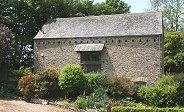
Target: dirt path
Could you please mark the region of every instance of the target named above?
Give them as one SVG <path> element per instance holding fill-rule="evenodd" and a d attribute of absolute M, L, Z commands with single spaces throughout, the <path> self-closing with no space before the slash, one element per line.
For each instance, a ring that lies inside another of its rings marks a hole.
<path fill-rule="evenodd" d="M 26 103 L 25 101 L 11 100 L 0 100 L 0 112 L 75 112 L 71 110 L 70 110 L 55 106 L 51 105 L 44 105 L 38 104 Z"/>

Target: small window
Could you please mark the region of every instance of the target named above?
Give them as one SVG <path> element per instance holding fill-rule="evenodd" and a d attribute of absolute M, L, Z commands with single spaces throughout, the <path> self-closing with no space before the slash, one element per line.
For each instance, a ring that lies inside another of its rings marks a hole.
<path fill-rule="evenodd" d="M 154 39 L 154 42 L 156 42 L 156 39 Z"/>
<path fill-rule="evenodd" d="M 96 72 L 101 70 L 101 56 L 100 58 L 101 53 L 99 52 L 81 52 L 81 64 L 84 69 L 84 71 L 88 73 L 91 72 Z"/>
<path fill-rule="evenodd" d="M 135 84 L 134 85 L 135 87 L 146 86 L 146 82 L 142 81 L 137 81 L 133 83 Z"/>

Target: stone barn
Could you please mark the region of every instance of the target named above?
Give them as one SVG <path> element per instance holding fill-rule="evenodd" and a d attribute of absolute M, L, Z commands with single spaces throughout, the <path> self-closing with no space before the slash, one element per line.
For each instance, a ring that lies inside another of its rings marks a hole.
<path fill-rule="evenodd" d="M 35 71 L 37 71 L 51 67 L 55 67 L 59 69 L 68 64 L 79 64 L 83 66 L 85 72 L 92 72 L 101 71 L 108 75 L 123 75 L 132 80 L 140 82 L 145 82 L 149 85 L 154 83 L 163 71 L 163 33 L 162 12 L 148 12 L 146 13 L 136 13 L 113 15 L 94 16 L 84 17 L 62 18 L 53 19 L 48 21 L 38 33 L 34 39 L 34 51 L 35 55 L 34 59 Z"/>

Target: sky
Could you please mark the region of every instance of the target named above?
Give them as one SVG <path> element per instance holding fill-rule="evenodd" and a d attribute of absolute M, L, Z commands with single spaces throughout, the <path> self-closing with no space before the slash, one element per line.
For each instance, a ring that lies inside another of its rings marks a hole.
<path fill-rule="evenodd" d="M 131 12 L 132 13 L 136 13 L 145 12 L 145 9 L 148 9 L 150 7 L 149 2 L 149 0 L 122 0 L 126 2 L 124 3 L 129 3 L 127 4 L 131 6 L 130 10 Z M 94 0 L 94 3 L 105 1 L 106 0 Z"/>

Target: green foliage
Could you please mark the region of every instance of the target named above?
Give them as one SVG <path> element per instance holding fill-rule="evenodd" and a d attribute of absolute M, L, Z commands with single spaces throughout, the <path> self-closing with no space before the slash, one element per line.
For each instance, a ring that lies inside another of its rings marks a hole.
<path fill-rule="evenodd" d="M 100 88 L 96 89 L 92 94 L 91 92 L 90 96 L 82 97 L 77 97 L 77 100 L 75 102 L 76 107 L 81 109 L 90 108 L 90 107 L 99 109 L 101 108 L 105 108 L 109 101 L 108 95 L 107 94 L 107 90 L 102 88 Z"/>
<path fill-rule="evenodd" d="M 93 93 L 91 93 L 89 97 L 88 97 L 91 102 L 93 102 L 93 107 L 95 107 L 99 109 L 100 108 L 105 108 L 106 104 L 110 101 L 109 100 L 107 92 L 107 89 L 101 88 L 96 89 Z"/>
<path fill-rule="evenodd" d="M 146 108 L 146 106 L 141 103 L 129 102 L 127 102 L 128 107 L 139 108 Z"/>
<path fill-rule="evenodd" d="M 3 82 L 0 82 L 0 97 L 3 97 L 14 98 L 20 95 L 19 88 L 18 90 L 19 86 L 18 88 L 18 82 L 21 77 L 25 75 L 31 74 L 29 70 L 27 69 L 29 68 L 24 68 L 22 67 L 18 70 L 10 70 L 8 76 L 9 76 L 7 81 Z M 23 84 L 23 80 L 21 78 L 21 80 Z M 26 79 L 27 81 L 27 78 Z"/>
<path fill-rule="evenodd" d="M 181 28 L 182 30 L 184 24 L 183 17 L 183 6 L 184 4 L 183 0 L 150 0 L 151 10 L 156 11 L 161 11 L 163 13 L 163 17 L 165 29 L 168 31 L 181 31 Z"/>
<path fill-rule="evenodd" d="M 78 95 L 83 93 L 86 87 L 87 82 L 85 77 L 84 74 L 84 73 L 81 66 L 80 65 L 76 65 L 73 64 L 69 65 L 63 66 L 65 67 L 61 69 L 59 77 L 59 85 L 62 91 L 64 91 L 66 95 Z"/>
<path fill-rule="evenodd" d="M 163 76 L 162 78 L 158 80 L 157 84 L 154 84 L 156 85 L 150 87 L 144 86 L 143 86 L 138 89 L 138 93 L 137 93 L 140 98 L 143 99 L 144 102 L 152 106 L 161 107 L 167 107 L 176 105 L 176 103 L 177 103 L 175 99 L 176 99 L 177 90 L 179 86 L 179 83 L 178 82 L 174 80 L 172 76 Z"/>
<path fill-rule="evenodd" d="M 109 76 L 107 82 L 106 80 L 106 85 L 108 90 L 108 94 L 113 98 L 118 99 L 126 98 L 126 97 L 130 96 L 130 95 L 133 91 L 134 89 L 133 82 L 132 82 L 128 79 L 122 76 L 118 76 L 114 75 L 115 76 Z"/>
<path fill-rule="evenodd" d="M 178 73 L 179 72 L 183 72 L 184 62 L 184 34 L 183 34 L 180 32 L 167 32 L 165 33 L 164 48 L 164 57 L 165 55 L 164 59 L 165 71 L 168 72 L 174 72 Z"/>
<path fill-rule="evenodd" d="M 95 90 L 102 87 L 105 87 L 105 83 L 107 79 L 107 76 L 100 73 L 87 73 L 89 74 L 85 74 L 86 78 L 88 82 L 88 87 L 86 91 L 88 92 L 86 93 L 91 93 Z"/>
<path fill-rule="evenodd" d="M 5 82 L 0 82 L 0 98 L 4 97 L 9 98 L 14 98 L 18 97 L 19 93 L 18 92 L 17 86 L 17 82 L 12 81 L 9 81 Z"/>
<path fill-rule="evenodd" d="M 184 112 L 184 109 L 182 108 L 133 108 L 129 107 L 115 106 L 116 107 L 112 107 L 112 112 Z"/>
<path fill-rule="evenodd" d="M 182 73 L 178 74 L 173 74 L 174 79 L 179 82 L 179 86 L 177 90 L 177 95 L 175 101 L 177 101 L 177 104 L 183 106 L 184 106 L 184 74 Z"/>
<path fill-rule="evenodd" d="M 33 80 L 33 87 L 32 87 L 35 99 L 36 98 L 40 98 L 49 99 L 53 98 L 58 97 L 60 89 L 59 90 L 58 81 L 58 72 L 54 69 L 47 69 L 45 70 L 40 72 L 36 74 Z"/>
<path fill-rule="evenodd" d="M 76 107 L 79 109 L 86 109 L 86 108 L 90 107 L 91 103 L 87 98 L 82 97 L 78 96 L 75 102 Z"/>

